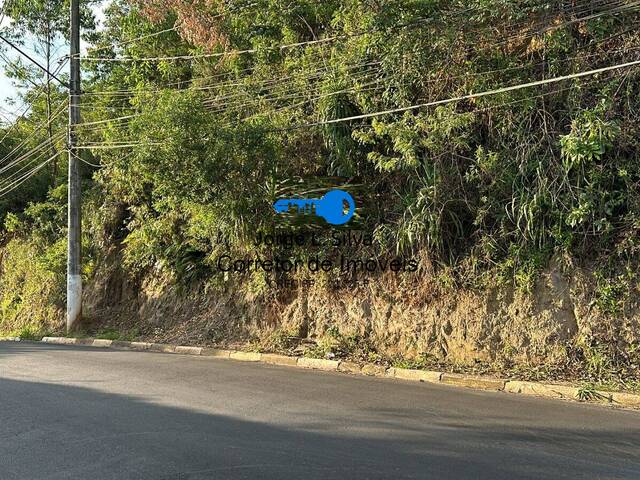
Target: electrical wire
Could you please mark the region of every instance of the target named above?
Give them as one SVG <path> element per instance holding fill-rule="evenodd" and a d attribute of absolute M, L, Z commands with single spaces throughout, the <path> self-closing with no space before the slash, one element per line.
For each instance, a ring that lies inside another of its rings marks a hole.
<path fill-rule="evenodd" d="M 30 160 L 34 154 L 38 152 L 42 152 L 51 147 L 55 145 L 56 142 L 63 140 L 65 136 L 65 132 L 59 132 L 50 139 L 48 138 L 44 141 L 21 156 L 14 160 L 10 163 L 0 168 L 0 174 L 1 174 L 23 162 Z"/>
<path fill-rule="evenodd" d="M 7 130 L 0 141 L 0 145 L 1 144 L 19 123 L 24 118 L 31 108 L 31 105 L 27 105 L 26 108 Z M 41 95 L 45 93 L 47 87 L 45 82 L 40 88 L 40 91 L 37 93 L 35 98 L 31 102 L 35 102 Z M 66 59 L 56 68 L 55 73 L 57 74 L 64 66 L 67 63 L 68 59 Z"/>
<path fill-rule="evenodd" d="M 8 185 L 0 187 L 0 197 L 4 197 L 16 189 L 32 177 L 41 170 L 45 166 L 56 158 L 61 152 L 59 152 L 49 158 L 36 167 Z"/>
<path fill-rule="evenodd" d="M 429 84 L 438 81 L 449 81 L 455 79 L 467 79 L 496 73 L 540 67 L 547 64 L 546 60 L 533 64 L 524 64 L 517 66 L 480 72 L 475 72 L 458 75 L 453 75 L 445 78 L 431 79 L 423 83 Z M 256 98 L 256 102 L 250 103 L 224 103 L 217 109 L 211 111 L 215 113 L 222 112 L 227 112 L 231 109 L 244 107 L 256 104 L 257 101 L 270 100 L 279 101 L 288 98 L 302 98 L 307 96 L 307 94 L 275 96 L 273 97 L 268 96 Z M 364 89 L 362 88 L 378 82 L 371 82 L 358 85 L 331 93 L 317 96 L 296 104 L 283 107 L 279 110 L 298 107 L 308 103 L 342 93 L 359 92 L 378 89 Z M 601 56 L 601 53 L 593 53 L 593 54 L 562 58 L 562 62 L 579 59 L 582 60 L 593 57 Z M 636 47 L 607 51 L 608 55 L 617 53 L 634 51 L 640 49 L 640 47 Z M 209 105 L 216 100 L 205 101 L 205 105 Z M 269 114 L 270 112 L 255 114 L 252 118 L 264 114 Z M 384 81 L 384 78 L 380 78 L 379 81 Z M 245 96 L 250 95 L 247 91 Z"/>
<path fill-rule="evenodd" d="M 449 99 L 422 105 L 434 106 L 470 98 L 478 98 L 497 94 L 538 85 L 545 85 L 571 79 L 581 78 L 590 75 L 607 72 L 638 65 L 640 64 L 640 60 L 605 68 L 578 73 L 561 77 L 504 88 L 482 93 Z M 511 101 L 480 108 L 469 112 L 457 112 L 453 114 L 477 113 L 507 106 L 523 102 L 536 98 L 541 98 L 558 93 L 574 89 L 575 85 L 569 86 Z M 324 125 L 341 121 L 349 121 L 360 118 L 369 118 L 372 116 L 379 116 L 392 112 L 387 111 L 359 116 L 350 117 L 349 119 L 340 119 L 329 121 L 303 125 L 265 130 L 269 132 L 288 131 L 294 129 Z M 154 142 L 152 143 L 142 143 L 112 146 L 107 145 L 103 145 L 102 148 L 127 148 L 137 146 L 160 145 L 166 144 L 166 142 Z M 597 79 L 593 79 L 586 82 L 587 85 L 600 81 Z M 372 127 L 368 124 L 364 124 L 359 127 Z M 83 147 L 90 149 L 95 147 L 88 146 Z M 231 123 L 226 126 L 232 126 Z"/>
<path fill-rule="evenodd" d="M 178 90 L 180 92 L 187 92 L 197 90 L 211 90 L 229 87 L 238 87 L 246 85 L 246 82 L 237 82 L 228 85 L 222 84 Z M 269 83 L 278 85 L 282 80 L 273 79 L 275 80 L 265 80 L 260 83 L 267 84 Z M 210 104 L 219 103 L 222 98 L 218 97 L 213 99 L 204 101 Z M 247 94 L 243 92 L 233 95 L 239 97 L 245 97 Z M 623 6 L 626 8 L 640 4 L 640 2 L 636 2 L 629 5 Z M 519 67 L 512 67 L 509 69 L 527 68 L 527 64 Z M 557 29 L 562 27 L 562 25 L 553 25 L 551 28 Z M 576 21 L 584 21 L 586 18 L 581 18 L 568 23 Z M 596 15 L 602 15 L 606 13 L 612 13 L 609 11 L 605 12 L 602 12 Z M 115 94 L 116 93 L 104 92 L 105 95 Z M 592 14 L 588 19 L 595 18 Z M 100 94 L 103 92 L 94 92 L 94 94 Z M 540 31 L 532 33 L 537 35 Z M 496 46 L 494 44 L 490 47 Z M 310 76 L 306 77 L 310 79 Z M 157 90 L 153 91 L 157 93 Z"/>
<path fill-rule="evenodd" d="M 264 114 L 272 114 L 285 110 L 298 107 L 311 102 L 339 94 L 343 93 L 369 91 L 378 89 L 379 88 L 362 89 L 377 82 L 372 82 L 369 84 L 359 85 L 333 92 L 316 96 L 293 105 L 287 105 L 280 108 L 273 112 L 265 112 Z M 286 95 L 284 96 L 268 98 L 259 97 L 256 101 L 248 103 L 228 103 L 221 105 L 219 109 L 211 111 L 212 113 L 225 112 L 230 112 L 236 109 L 256 105 L 258 101 L 268 100 L 278 101 L 292 97 L 301 98 L 296 95 Z M 540 62 L 536 64 L 514 67 L 510 67 L 482 72 L 478 72 L 449 77 L 449 79 L 460 78 L 466 78 L 525 68 L 532 68 L 546 63 Z M 142 115 L 142 112 L 134 115 L 129 115 L 96 122 L 88 122 L 79 126 L 90 125 L 100 125 L 106 123 L 121 123 L 135 117 Z M 562 61 L 590 58 L 601 54 L 594 54 L 571 57 L 564 59 Z M 620 49 L 608 53 L 616 53 L 632 51 L 640 48 L 640 47 L 626 49 Z M 259 113 L 244 118 L 243 121 L 249 120 L 258 117 L 264 113 Z M 430 82 L 437 80 L 431 80 Z"/>
<path fill-rule="evenodd" d="M 18 150 L 34 137 L 36 133 L 45 128 L 49 127 L 52 123 L 65 109 L 67 105 L 68 100 L 65 100 L 59 107 L 51 116 L 47 122 L 37 125 L 30 135 L 25 138 L 17 145 L 4 157 L 0 161 L 0 165 L 6 161 Z"/>
<path fill-rule="evenodd" d="M 41 158 L 50 153 L 46 150 L 49 144 L 45 144 L 37 149 L 36 149 L 24 158 L 24 164 L 18 169 L 13 171 L 5 178 L 2 181 L 6 182 L 20 175 L 20 173 L 24 171 Z M 40 150 L 40 153 L 35 154 L 37 150 Z M 7 169 L 3 169 L 3 171 Z"/>
<path fill-rule="evenodd" d="M 377 117 L 396 113 L 400 113 L 423 108 L 437 106 L 461 101 L 474 99 L 543 85 L 551 84 L 572 79 L 584 77 L 635 66 L 640 65 L 640 60 L 630 62 L 601 68 L 558 77 L 540 80 L 496 89 L 488 91 L 465 95 L 436 101 L 381 111 L 329 120 L 298 125 L 286 128 L 286 130 L 304 128 L 327 125 Z"/>
<path fill-rule="evenodd" d="M 189 55 L 145 57 L 136 58 L 132 57 L 123 57 L 117 58 L 81 56 L 79 58 L 84 61 L 103 62 L 130 62 L 137 61 L 146 62 L 161 61 L 188 60 L 212 58 L 216 58 L 234 55 L 253 54 L 262 50 L 254 47 L 249 49 L 228 51 L 224 52 L 210 53 Z M 561 25 L 552 25 L 540 31 L 535 32 L 534 35 L 538 35 L 552 29 L 556 29 L 576 23 L 582 22 L 630 9 L 640 6 L 640 2 L 633 2 L 627 5 L 617 6 L 608 10 L 584 17 L 571 20 Z M 325 38 L 270 47 L 264 47 L 265 50 L 277 50 L 281 51 L 293 48 L 325 44 L 333 42 L 337 40 L 370 33 L 370 31 L 354 34 L 338 35 Z M 428 19 L 421 19 L 406 24 L 392 27 L 395 28 L 401 28 L 421 22 Z M 500 43 L 506 43 L 511 39 L 505 39 Z"/>
<path fill-rule="evenodd" d="M 235 72 L 210 76 L 198 77 L 189 80 L 159 85 L 153 89 L 130 89 L 110 91 L 108 90 L 83 92 L 83 96 L 123 96 L 127 97 L 133 94 L 152 93 L 161 93 L 170 88 L 176 86 L 180 86 L 202 80 L 206 80 L 235 74 Z M 255 85 L 279 84 L 286 80 L 302 78 L 320 74 L 327 71 L 330 67 L 323 66 L 315 69 L 306 70 L 305 72 L 298 72 L 280 77 L 266 79 L 257 81 Z M 226 88 L 245 85 L 246 82 L 233 81 L 206 86 L 200 86 L 174 90 L 177 92 L 202 91 L 210 90 L 218 88 Z M 347 65 L 347 70 L 355 69 L 382 64 L 378 61 L 373 62 L 368 61 L 359 63 Z M 250 68 L 241 71 L 240 73 L 248 72 L 254 69 Z"/>
<path fill-rule="evenodd" d="M 570 24 L 579 21 L 589 20 L 605 14 L 609 14 L 622 8 L 628 9 L 637 5 L 640 4 L 640 2 L 637 2 L 621 6 L 619 5 L 613 9 L 573 20 L 565 24 Z M 140 114 L 121 117 L 114 119 L 95 122 L 89 122 L 84 125 L 93 125 L 105 123 L 112 121 L 120 121 L 125 120 L 139 116 Z M 247 94 L 243 92 L 243 93 L 220 98 L 220 97 L 204 101 L 210 104 L 215 104 L 220 102 L 220 100 L 227 100 L 236 96 L 246 96 Z M 238 104 L 232 103 L 224 103 L 219 106 L 227 108 L 240 108 L 251 104 L 242 103 Z M 271 98 L 276 101 L 283 100 L 286 98 L 294 98 L 294 95 L 288 94 L 290 95 L 272 95 Z M 498 70 L 499 71 L 504 71 L 522 68 L 531 68 L 531 65 L 524 65 L 522 66 L 514 67 Z M 464 75 L 464 76 L 489 74 L 491 72 L 479 72 L 477 73 Z M 203 88 L 210 89 L 221 88 L 215 85 L 210 87 L 201 87 Z M 262 101 L 269 97 L 268 95 L 266 96 L 260 96 L 258 100 Z M 554 25 L 549 28 L 560 28 L 564 25 Z M 231 86 L 242 86 L 244 83 L 236 83 Z M 309 99 L 301 104 L 307 103 L 315 99 Z M 412 108 L 415 108 L 428 104 L 421 104 Z M 604 2 L 600 5 L 610 4 L 611 3 Z M 264 82 L 274 82 L 274 80 L 267 80 Z M 348 90 L 354 90 L 359 87 L 351 87 L 353 88 Z M 537 34 L 541 31 L 538 31 L 533 34 Z M 282 107 L 286 109 L 290 107 Z"/>
<path fill-rule="evenodd" d="M 80 150 L 107 149 L 113 149 L 128 148 L 144 146 L 157 146 L 164 145 L 166 142 L 145 142 L 125 143 L 121 144 L 114 142 L 106 142 L 108 143 L 87 144 L 80 145 L 76 148 Z"/>
<path fill-rule="evenodd" d="M 18 52 L 41 70 L 57 81 L 63 86 L 68 88 L 68 84 L 67 84 L 57 77 L 56 73 L 50 71 L 12 42 L 6 38 L 2 35 L 0 35 L 0 39 L 6 43 L 12 48 Z"/>

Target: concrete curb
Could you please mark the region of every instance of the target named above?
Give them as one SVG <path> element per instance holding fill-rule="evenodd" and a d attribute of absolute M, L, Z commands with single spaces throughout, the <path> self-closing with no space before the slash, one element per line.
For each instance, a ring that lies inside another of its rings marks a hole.
<path fill-rule="evenodd" d="M 305 368 L 315 369 L 327 371 L 338 371 L 339 361 L 328 360 L 322 359 L 299 357 L 297 361 L 297 366 Z"/>
<path fill-rule="evenodd" d="M 443 373 L 440 380 L 443 383 L 456 386 L 460 386 L 478 389 L 496 391 L 503 391 L 505 388 L 506 380 L 487 377 L 463 375 L 457 374 Z"/>
<path fill-rule="evenodd" d="M 579 399 L 579 388 L 562 385 L 555 385 L 542 383 L 521 381 L 508 381 L 505 385 L 505 391 L 511 393 L 540 396 L 551 398 L 568 399 L 576 400 Z"/>
<path fill-rule="evenodd" d="M 234 360 L 252 362 L 257 362 L 261 361 L 261 353 L 252 352 L 236 351 L 231 351 L 229 357 L 230 359 Z"/>
<path fill-rule="evenodd" d="M 40 342 L 61 345 L 83 345 L 102 348 L 122 349 L 220 358 L 246 362 L 259 362 L 277 365 L 369 376 L 392 378 L 408 381 L 422 382 L 491 391 L 495 391 L 557 399 L 580 401 L 603 405 L 610 405 L 622 407 L 640 409 L 640 395 L 621 392 L 592 391 L 586 398 L 580 398 L 581 389 L 577 387 L 545 383 L 502 379 L 485 376 L 455 374 L 444 372 L 407 369 L 370 364 L 361 365 L 353 362 L 290 356 L 202 347 L 137 342 L 117 341 L 87 338 L 45 337 Z M 0 341 L 20 341 L 20 337 L 0 337 Z"/>
<path fill-rule="evenodd" d="M 201 347 L 181 346 L 176 346 L 175 348 L 175 352 L 176 354 L 197 355 L 201 355 L 202 349 Z"/>
<path fill-rule="evenodd" d="M 441 372 L 407 369 L 391 367 L 387 371 L 387 376 L 393 377 L 399 379 L 411 381 L 415 381 L 433 383 L 440 383 L 443 373 Z"/>
<path fill-rule="evenodd" d="M 230 358 L 230 356 L 232 352 L 230 350 L 226 350 L 211 348 L 203 348 L 201 352 L 202 357 L 203 356 L 208 356 L 220 358 Z"/>
<path fill-rule="evenodd" d="M 296 366 L 298 361 L 298 357 L 291 357 L 283 355 L 275 354 L 261 354 L 261 361 L 265 363 L 284 366 Z"/>
<path fill-rule="evenodd" d="M 148 349 L 148 350 L 160 353 L 175 353 L 176 346 L 172 345 L 164 344 L 159 344 L 153 343 Z"/>

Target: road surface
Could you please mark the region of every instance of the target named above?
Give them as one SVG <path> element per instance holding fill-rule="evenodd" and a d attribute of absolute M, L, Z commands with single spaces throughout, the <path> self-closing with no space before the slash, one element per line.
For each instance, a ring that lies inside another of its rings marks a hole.
<path fill-rule="evenodd" d="M 210 358 L 28 343 L 0 342 L 0 480 L 75 479 L 89 480 L 116 479 L 384 479 L 416 478 L 425 479 L 640 479 L 640 413 L 499 393 L 488 393 L 451 387 L 303 370 Z"/>

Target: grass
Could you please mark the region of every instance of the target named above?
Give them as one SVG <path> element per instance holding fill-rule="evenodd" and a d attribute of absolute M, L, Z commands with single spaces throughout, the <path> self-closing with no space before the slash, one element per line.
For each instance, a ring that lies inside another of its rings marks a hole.
<path fill-rule="evenodd" d="M 17 330 L 14 330 L 7 333 L 7 336 L 15 337 L 19 337 L 24 340 L 31 340 L 38 341 L 42 339 L 43 337 L 47 336 L 51 333 L 36 327 L 27 325 Z"/>
<path fill-rule="evenodd" d="M 611 398 L 597 391 L 596 385 L 584 385 L 579 387 L 577 396 L 579 400 L 584 401 L 606 401 L 610 402 Z"/>
<path fill-rule="evenodd" d="M 631 380 L 629 381 L 617 380 L 615 381 L 592 382 L 587 385 L 592 387 L 597 390 L 603 392 L 612 392 L 623 391 L 636 394 L 640 394 L 640 380 Z"/>
<path fill-rule="evenodd" d="M 101 339 L 119 341 L 132 341 L 136 339 L 140 334 L 138 330 L 134 329 L 122 331 L 112 328 L 106 328 L 98 331 L 94 336 L 97 339 Z"/>
<path fill-rule="evenodd" d="M 429 356 L 422 354 L 418 358 L 410 360 L 402 358 L 397 358 L 391 361 L 391 366 L 397 368 L 407 369 L 418 370 L 428 369 L 433 367 L 433 362 L 429 360 Z"/>

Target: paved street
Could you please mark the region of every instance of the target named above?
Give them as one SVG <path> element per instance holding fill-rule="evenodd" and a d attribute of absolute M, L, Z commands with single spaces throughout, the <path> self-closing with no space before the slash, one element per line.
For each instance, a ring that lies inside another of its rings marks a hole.
<path fill-rule="evenodd" d="M 200 357 L 68 347 L 41 344 L 0 342 L 0 479 L 98 479 L 341 479 L 418 478 L 441 479 L 640 479 L 640 413 L 498 393 L 491 393 L 386 379 L 367 378 Z"/>

